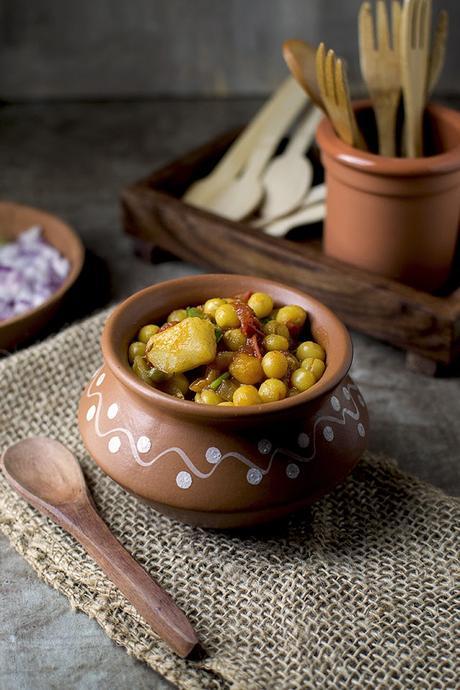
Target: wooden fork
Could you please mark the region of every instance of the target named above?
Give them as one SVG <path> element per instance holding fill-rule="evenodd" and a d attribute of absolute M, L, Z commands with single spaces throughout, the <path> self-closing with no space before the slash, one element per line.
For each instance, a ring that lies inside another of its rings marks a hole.
<path fill-rule="evenodd" d="M 402 12 L 401 21 L 401 71 L 405 118 L 405 152 L 408 157 L 423 156 L 423 116 L 426 102 L 427 90 L 428 68 L 430 49 L 431 0 L 405 0 Z"/>
<path fill-rule="evenodd" d="M 341 139 L 351 146 L 354 146 L 363 150 L 368 150 L 365 141 L 359 130 L 351 104 L 348 83 L 343 62 L 340 58 L 337 59 L 333 50 L 326 51 L 325 43 L 321 43 L 317 49 L 316 58 L 316 66 L 317 78 L 322 100 L 336 132 Z"/>
<path fill-rule="evenodd" d="M 401 8 L 399 0 L 392 0 L 391 31 L 389 25 L 385 0 L 377 0 L 376 7 L 376 21 L 374 25 L 371 3 L 367 1 L 363 3 L 360 9 L 358 25 L 359 33 L 359 46 L 361 70 L 371 98 L 376 116 L 379 144 L 379 154 L 386 156 L 396 156 L 396 120 L 401 91 L 400 42 L 400 30 Z"/>

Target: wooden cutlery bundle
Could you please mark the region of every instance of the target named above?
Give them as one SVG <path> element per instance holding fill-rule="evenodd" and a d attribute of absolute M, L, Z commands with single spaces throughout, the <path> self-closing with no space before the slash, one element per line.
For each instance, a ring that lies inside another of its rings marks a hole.
<path fill-rule="evenodd" d="M 322 113 L 317 107 L 309 103 L 309 99 L 292 78 L 288 78 L 240 135 L 222 158 L 209 176 L 193 184 L 186 192 L 184 200 L 192 205 L 204 208 L 230 220 L 239 221 L 258 211 L 259 215 L 253 222 L 255 226 L 269 229 L 272 223 L 299 209 L 312 211 L 312 222 L 324 218 L 324 206 L 325 190 L 323 185 L 318 185 L 313 195 L 309 194 L 313 176 L 312 166 L 305 154 L 311 146 Z M 293 129 L 283 154 L 274 156 L 282 139 L 288 134 Z M 289 223 L 283 225 L 286 233 L 291 227 Z"/>
<path fill-rule="evenodd" d="M 313 167 L 306 156 L 322 113 L 329 119 L 337 135 L 350 146 L 366 151 L 372 148 L 358 125 L 352 105 L 344 61 L 322 43 L 316 48 L 301 40 L 293 39 L 283 43 L 283 56 L 294 78 L 285 81 L 231 146 L 210 175 L 194 183 L 183 196 L 186 202 L 234 221 L 249 220 L 250 224 L 263 229 L 269 234 L 280 236 L 294 227 L 323 220 L 325 211 L 325 185 L 319 185 L 311 190 Z M 400 155 L 411 157 L 423 156 L 423 118 L 426 103 L 439 77 L 444 61 L 448 19 L 446 11 L 440 13 L 431 49 L 431 0 L 391 0 L 391 13 L 387 11 L 386 0 L 364 1 L 358 16 L 359 50 L 361 71 L 371 99 L 376 121 L 379 154 L 389 157 Z M 402 94 L 405 114 L 402 127 L 396 127 Z M 276 156 L 281 140 L 288 135 L 289 139 L 284 151 Z M 398 142 L 398 129 L 402 131 L 402 141 Z"/>

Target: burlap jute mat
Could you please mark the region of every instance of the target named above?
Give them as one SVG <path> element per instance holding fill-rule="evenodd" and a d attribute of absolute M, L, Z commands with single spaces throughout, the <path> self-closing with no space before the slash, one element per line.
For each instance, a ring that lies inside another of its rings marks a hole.
<path fill-rule="evenodd" d="M 27 436 L 42 434 L 58 438 L 79 457 L 101 514 L 133 556 L 160 581 L 189 616 L 210 655 L 203 663 L 184 662 L 168 651 L 80 547 L 59 528 L 27 506 L 0 478 L 0 528 L 42 579 L 66 596 L 74 607 L 95 618 L 110 638 L 183 689 L 278 690 L 396 688 L 400 689 L 457 688 L 460 675 L 458 650 L 459 634 L 459 504 L 455 499 L 400 472 L 392 461 L 367 455 L 344 485 L 302 515 L 253 535 L 230 535 L 190 528 L 161 516 L 131 497 L 98 470 L 83 449 L 75 421 L 77 403 L 82 387 L 100 364 L 99 336 L 105 317 L 104 313 L 64 331 L 55 338 L 0 362 L 0 448 Z"/>

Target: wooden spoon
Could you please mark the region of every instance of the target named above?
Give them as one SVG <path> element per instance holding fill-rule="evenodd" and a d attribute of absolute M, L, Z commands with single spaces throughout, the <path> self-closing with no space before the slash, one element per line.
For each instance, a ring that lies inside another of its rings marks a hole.
<path fill-rule="evenodd" d="M 260 138 L 255 147 L 247 165 L 240 176 L 235 179 L 207 200 L 206 209 L 223 217 L 235 221 L 242 220 L 252 213 L 261 203 L 264 193 L 264 186 L 262 180 L 262 174 L 268 162 L 275 152 L 280 140 L 299 112 L 299 101 L 295 100 L 290 102 L 285 102 L 282 117 L 265 124 L 260 132 Z M 300 91 L 304 104 L 306 98 Z"/>
<path fill-rule="evenodd" d="M 186 202 L 201 208 L 210 209 L 213 205 L 216 212 L 215 197 L 239 175 L 254 151 L 261 137 L 274 125 L 282 130 L 280 137 L 305 106 L 306 102 L 305 96 L 297 83 L 293 78 L 289 77 L 263 106 L 254 118 L 233 143 L 209 175 L 193 183 L 188 189 L 184 196 Z"/>
<path fill-rule="evenodd" d="M 326 211 L 325 203 L 318 202 L 298 209 L 294 212 L 263 227 L 263 231 L 267 234 L 274 237 L 281 237 L 285 235 L 291 230 L 297 227 L 314 223 L 324 220 Z"/>
<path fill-rule="evenodd" d="M 262 217 L 266 219 L 274 218 L 284 215 L 297 208 L 310 188 L 313 177 L 313 168 L 305 153 L 309 148 L 323 113 L 314 106 L 307 114 L 303 121 L 295 131 L 283 153 L 273 159 L 269 164 L 263 176 L 264 199 L 259 212 Z"/>
<path fill-rule="evenodd" d="M 317 107 L 321 109 L 327 114 L 321 95 L 317 80 L 316 69 L 316 48 L 304 41 L 295 39 L 291 39 L 284 42 L 282 50 L 284 59 L 291 73 L 300 85 L 306 92 Z"/>
<path fill-rule="evenodd" d="M 300 211 L 317 204 L 325 202 L 326 196 L 326 185 L 322 183 L 309 189 L 294 211 L 289 214 L 285 214 L 272 218 L 263 218 L 259 217 L 251 221 L 251 226 L 255 228 L 263 228 L 270 225 L 278 220 L 287 218 L 291 216 L 293 212 Z"/>
<path fill-rule="evenodd" d="M 201 655 L 202 651 L 197 637 L 188 620 L 172 599 L 147 573 L 132 557 L 116 539 L 97 512 L 88 489 L 78 461 L 62 444 L 49 438 L 37 437 L 20 441 L 6 450 L 2 458 L 3 472 L 11 487 L 34 507 L 69 532 L 98 564 L 106 575 L 120 590 L 157 634 L 180 656 L 187 657 Z"/>

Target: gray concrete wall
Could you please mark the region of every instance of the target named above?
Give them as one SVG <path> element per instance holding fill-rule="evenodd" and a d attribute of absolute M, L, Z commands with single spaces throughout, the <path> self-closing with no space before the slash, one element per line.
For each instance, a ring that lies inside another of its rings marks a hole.
<path fill-rule="evenodd" d="M 175 96 L 264 94 L 275 86 L 286 72 L 280 49 L 283 40 L 294 36 L 316 43 L 323 39 L 348 60 L 351 81 L 355 91 L 360 89 L 356 44 L 356 17 L 361 0 L 0 0 L 0 99 L 65 98 L 81 97 L 98 98 L 168 95 Z M 460 0 L 434 0 L 435 11 L 443 7 L 449 10 L 451 27 L 447 64 L 438 89 L 441 93 L 460 93 L 458 71 L 460 52 Z"/>

